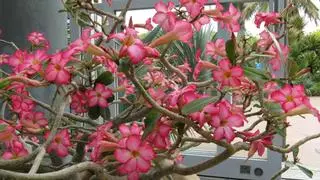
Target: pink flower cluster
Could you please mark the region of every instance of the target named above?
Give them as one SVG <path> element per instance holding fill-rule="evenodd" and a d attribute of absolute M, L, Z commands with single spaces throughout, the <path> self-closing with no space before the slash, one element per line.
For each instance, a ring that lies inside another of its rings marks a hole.
<path fill-rule="evenodd" d="M 87 112 L 89 106 L 90 107 L 98 106 L 102 108 L 106 108 L 108 106 L 108 102 L 107 99 L 113 96 L 113 91 L 108 87 L 102 84 L 98 83 L 97 83 L 95 87 L 93 88 L 86 89 L 86 91 L 76 91 L 71 97 L 72 101 L 71 102 L 71 109 L 76 113 L 83 113 Z"/>
<path fill-rule="evenodd" d="M 317 109 L 314 108 L 310 103 L 310 99 L 306 96 L 304 88 L 302 85 L 292 85 L 286 84 L 286 85 L 281 88 L 281 89 L 273 91 L 270 95 L 271 100 L 280 104 L 285 113 L 291 113 L 296 111 L 300 112 L 302 109 L 307 110 L 307 112 L 312 114 L 320 119 L 320 115 Z"/>

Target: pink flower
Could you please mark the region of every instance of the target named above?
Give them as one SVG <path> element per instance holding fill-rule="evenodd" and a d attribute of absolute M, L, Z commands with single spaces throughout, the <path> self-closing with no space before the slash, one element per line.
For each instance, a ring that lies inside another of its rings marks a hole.
<path fill-rule="evenodd" d="M 262 48 L 266 48 L 273 44 L 273 41 L 269 33 L 265 31 L 264 31 L 259 34 L 260 36 L 260 38 L 257 44 L 258 46 Z M 273 33 L 276 38 L 277 38 L 280 36 L 276 33 Z"/>
<path fill-rule="evenodd" d="M 142 28 L 146 29 L 150 31 L 153 29 L 153 25 L 151 23 L 151 18 L 148 18 L 145 23 L 146 24 L 134 24 L 134 27 L 137 28 Z"/>
<path fill-rule="evenodd" d="M 92 148 L 92 151 L 90 155 L 91 159 L 96 162 L 102 162 L 100 161 L 104 158 L 102 156 L 104 152 L 113 151 L 118 147 L 118 143 L 117 145 L 118 140 L 110 131 L 112 126 L 112 122 L 106 122 L 108 123 L 102 125 L 97 128 L 97 131 L 90 135 L 89 140 L 90 138 L 90 142 L 87 146 L 87 148 Z"/>
<path fill-rule="evenodd" d="M 112 73 L 116 73 L 118 69 L 118 67 L 116 63 L 111 59 L 109 59 L 104 56 L 95 56 L 93 60 L 104 65 L 106 69 Z"/>
<path fill-rule="evenodd" d="M 281 18 L 280 14 L 275 12 L 270 12 L 264 13 L 266 12 L 261 12 L 256 14 L 254 23 L 256 24 L 257 28 L 261 28 L 260 27 L 263 21 L 264 22 L 265 22 L 264 26 L 269 26 L 271 24 L 279 24 L 281 22 L 280 18 Z"/>
<path fill-rule="evenodd" d="M 112 0 L 105 0 L 105 1 L 111 8 L 112 4 Z"/>
<path fill-rule="evenodd" d="M 128 137 L 124 138 L 119 141 L 119 148 L 115 150 L 114 155 L 116 160 L 122 164 L 118 167 L 118 171 L 122 174 L 128 174 L 128 179 L 131 180 L 138 180 L 139 178 L 139 173 L 145 173 L 149 171 L 151 167 L 151 162 L 155 157 L 156 156 L 151 146 L 141 140 L 141 136 L 135 135 L 131 135 Z"/>
<path fill-rule="evenodd" d="M 88 90 L 87 94 L 88 102 L 88 106 L 91 107 L 98 106 L 104 108 L 108 106 L 108 104 L 107 99 L 111 97 L 112 97 L 113 93 L 111 89 L 106 86 L 102 84 L 96 84 L 94 90 Z"/>
<path fill-rule="evenodd" d="M 281 59 L 281 55 L 279 51 L 276 47 L 277 46 L 273 45 L 264 53 L 271 56 L 273 56 L 272 57 L 269 62 L 270 63 L 273 70 L 276 71 L 280 70 L 282 62 L 283 63 L 285 63 L 281 61 L 286 61 L 288 57 L 289 51 L 289 47 L 283 44 L 280 44 L 280 46 L 282 53 L 284 59 L 283 60 Z"/>
<path fill-rule="evenodd" d="M 225 40 L 223 39 L 218 39 L 214 42 L 210 42 L 206 44 L 206 54 L 209 55 L 213 56 L 216 60 L 218 57 L 218 56 L 225 57 L 227 57 L 225 47 Z"/>
<path fill-rule="evenodd" d="M 201 11 L 204 7 L 204 5 L 209 1 L 207 0 L 179 0 L 182 6 L 186 7 L 187 10 L 191 17 L 193 18 L 199 15 Z"/>
<path fill-rule="evenodd" d="M 0 65 L 4 64 L 8 64 L 10 56 L 11 55 L 5 54 L 0 54 Z"/>
<path fill-rule="evenodd" d="M 16 159 L 27 156 L 29 154 L 25 147 L 24 146 L 20 141 L 16 140 L 14 140 L 14 141 L 10 143 L 10 144 L 7 148 L 5 152 L 2 154 L 2 158 L 6 160 L 12 159 Z"/>
<path fill-rule="evenodd" d="M 235 66 L 233 67 L 228 59 L 224 59 L 219 61 L 218 65 L 220 68 L 221 69 L 214 70 L 213 73 L 213 78 L 221 84 L 221 88 L 223 88 L 225 86 L 229 86 L 233 87 L 241 85 L 241 79 L 243 75 L 243 71 L 241 67 L 239 66 Z"/>
<path fill-rule="evenodd" d="M 71 75 L 69 71 L 66 67 L 67 64 L 70 60 L 70 56 L 66 54 L 68 51 L 66 52 L 59 52 L 52 56 L 52 57 L 45 71 L 45 79 L 50 82 L 53 82 L 60 85 L 62 84 L 66 84 L 70 83 L 71 79 Z"/>
<path fill-rule="evenodd" d="M 214 19 L 220 23 L 221 27 L 226 29 L 230 32 L 239 32 L 240 30 L 239 18 L 241 17 L 241 13 L 237 10 L 232 3 L 230 3 L 229 8 L 227 12 L 225 12 L 221 15 L 218 13 L 215 17 L 214 15 Z"/>
<path fill-rule="evenodd" d="M 208 61 L 204 61 L 200 59 L 201 54 L 201 50 L 199 50 L 201 49 L 197 50 L 196 54 L 196 58 L 195 58 L 197 63 L 194 69 L 193 75 L 193 79 L 197 81 L 200 74 L 201 70 L 206 68 L 209 69 L 216 69 L 217 67 L 217 66 L 213 64 Z"/>
<path fill-rule="evenodd" d="M 126 33 L 121 33 L 115 34 L 110 36 L 110 38 L 114 38 L 119 40 L 121 42 L 122 46 L 119 52 L 119 56 L 121 57 L 125 57 L 128 56 L 133 64 L 137 64 L 142 61 L 143 61 L 146 56 L 148 55 L 143 43 L 140 39 L 137 39 L 137 35 L 135 30 L 133 29 L 127 28 L 125 32 Z"/>
<path fill-rule="evenodd" d="M 63 129 L 58 133 L 56 134 L 51 143 L 48 147 L 47 150 L 48 153 L 50 153 L 53 151 L 55 151 L 56 155 L 60 157 L 65 157 L 69 154 L 68 151 L 68 147 L 71 147 L 72 145 L 70 139 L 70 135 L 68 129 Z M 48 132 L 46 135 L 46 138 L 48 138 L 49 134 Z"/>
<path fill-rule="evenodd" d="M 186 74 L 187 74 L 187 73 L 192 71 L 189 63 L 187 62 L 189 61 L 185 61 L 184 64 L 180 65 L 177 66 L 179 70 Z"/>
<path fill-rule="evenodd" d="M 85 113 L 89 110 L 87 110 L 87 106 L 88 100 L 85 94 L 85 92 L 80 91 L 76 91 L 73 95 L 72 93 L 71 99 L 71 103 L 70 105 L 72 110 L 76 113 Z"/>
<path fill-rule="evenodd" d="M 200 31 L 202 26 L 207 24 L 210 23 L 210 18 L 207 16 L 205 15 L 201 17 L 195 21 L 193 23 L 194 26 L 197 31 Z"/>
<path fill-rule="evenodd" d="M 19 73 L 26 69 L 28 66 L 25 62 L 25 60 L 28 54 L 26 51 L 18 50 L 9 58 L 8 62 L 9 60 L 9 65 L 14 69 L 12 70 L 16 73 Z"/>
<path fill-rule="evenodd" d="M 164 99 L 166 95 L 163 89 L 159 88 L 155 89 L 154 88 L 150 88 L 147 90 L 149 94 L 150 94 L 153 99 L 154 100 L 159 104 L 161 105 L 163 100 Z M 147 105 L 150 109 L 152 106 L 152 105 L 148 103 L 147 102 Z"/>
<path fill-rule="evenodd" d="M 278 90 L 272 92 L 270 96 L 271 100 L 272 100 L 280 104 L 282 108 L 285 112 L 289 112 L 289 111 L 302 105 L 305 105 L 305 99 L 308 97 L 305 95 L 304 88 L 302 85 L 293 85 L 293 86 L 286 84 L 285 86 Z"/>
<path fill-rule="evenodd" d="M 196 99 L 201 96 L 200 95 L 195 93 L 197 87 L 194 85 L 189 85 L 181 89 L 177 89 L 169 94 L 166 98 L 165 102 L 168 108 L 170 109 L 174 109 L 178 108 L 178 104 L 182 105 L 182 106 L 191 101 L 190 100 L 191 99 L 193 100 Z M 193 98 L 189 98 L 183 96 L 190 96 Z M 189 101 L 187 100 L 189 99 Z"/>
<path fill-rule="evenodd" d="M 248 158 L 252 157 L 257 151 L 259 156 L 263 156 L 263 155 L 265 151 L 265 146 L 267 146 L 272 145 L 272 141 L 273 137 L 272 135 L 268 135 L 266 136 L 265 136 L 261 139 L 259 139 L 255 141 L 251 142 L 249 151 L 248 152 Z M 258 130 L 254 133 L 247 132 L 247 137 L 254 137 L 259 135 L 260 133 L 260 131 Z"/>
<path fill-rule="evenodd" d="M 135 88 L 130 82 L 127 78 L 120 78 L 119 82 L 119 86 L 121 86 L 125 88 L 125 94 L 128 95 L 135 93 Z"/>
<path fill-rule="evenodd" d="M 19 95 L 11 95 L 10 97 L 12 105 L 12 110 L 17 113 L 28 112 L 30 112 L 35 106 L 35 104 L 31 99 L 25 98 Z M 20 92 L 21 94 L 22 95 L 27 96 L 30 94 L 26 91 Z"/>
<path fill-rule="evenodd" d="M 135 135 L 140 136 L 142 132 L 142 128 L 140 127 L 139 126 L 135 121 L 130 127 L 128 125 L 122 124 L 119 126 L 119 130 L 122 136 L 123 137 L 127 137 L 133 135 Z"/>
<path fill-rule="evenodd" d="M 23 128 L 32 133 L 38 133 L 44 130 L 44 128 L 48 125 L 48 121 L 45 117 L 43 112 L 25 112 L 27 113 L 22 113 L 20 120 L 20 122 Z"/>
<path fill-rule="evenodd" d="M 187 44 L 192 37 L 193 35 L 192 25 L 188 22 L 184 21 L 177 21 L 173 29 L 169 32 L 160 37 L 152 42 L 149 46 L 154 48 L 160 45 L 167 44 L 175 40 L 179 40 Z"/>
<path fill-rule="evenodd" d="M 143 80 L 144 80 L 150 85 L 155 85 L 153 86 L 157 85 L 161 86 L 166 87 L 169 82 L 168 83 L 168 79 L 166 79 L 166 77 L 164 73 L 160 71 L 152 71 L 148 73 L 144 76 Z"/>
<path fill-rule="evenodd" d="M 170 122 L 164 117 L 161 117 L 161 119 L 157 121 L 157 123 L 155 127 L 151 133 L 150 133 L 146 139 L 151 144 L 155 147 L 161 149 L 167 149 L 171 144 L 170 140 L 169 135 L 172 129 Z"/>
<path fill-rule="evenodd" d="M 10 125 L 6 122 L 2 120 L 0 120 L 0 125 L 4 125 L 5 127 L 3 131 L 0 131 L 0 141 L 5 143 L 7 144 L 13 141 L 14 140 L 18 139 L 16 135 L 15 128 Z"/>
<path fill-rule="evenodd" d="M 30 43 L 35 46 L 44 46 L 45 48 L 49 48 L 49 43 L 47 39 L 46 39 L 42 33 L 37 32 L 33 32 L 29 34 L 27 38 Z"/>
<path fill-rule="evenodd" d="M 33 53 L 34 54 L 29 54 L 27 55 L 24 63 L 28 65 L 27 72 L 30 75 L 32 75 L 36 73 L 41 71 L 42 67 L 42 62 L 43 62 L 49 58 L 45 50 L 38 50 Z"/>
<path fill-rule="evenodd" d="M 240 127 L 244 125 L 244 119 L 243 114 L 239 114 L 239 112 L 234 112 L 230 103 L 226 101 L 224 101 L 217 104 L 216 107 L 218 107 L 218 112 L 213 112 L 211 113 L 212 119 L 210 123 L 215 129 L 214 130 L 214 138 L 215 140 L 219 140 L 226 139 L 229 143 L 235 138 L 234 127 Z"/>
<path fill-rule="evenodd" d="M 172 30 L 176 22 L 176 14 L 171 11 L 174 7 L 174 3 L 171 1 L 169 1 L 167 5 L 161 1 L 160 1 L 155 4 L 155 8 L 157 12 L 153 17 L 153 22 L 160 25 L 164 30 L 164 31 L 168 32 Z"/>
<path fill-rule="evenodd" d="M 92 35 L 90 35 L 92 30 L 91 28 L 87 28 L 83 30 L 81 34 L 81 37 L 76 40 L 69 45 L 68 48 L 70 52 L 75 53 L 82 52 L 88 49 L 91 44 L 91 40 L 99 37 L 102 36 L 102 33 L 95 33 Z"/>

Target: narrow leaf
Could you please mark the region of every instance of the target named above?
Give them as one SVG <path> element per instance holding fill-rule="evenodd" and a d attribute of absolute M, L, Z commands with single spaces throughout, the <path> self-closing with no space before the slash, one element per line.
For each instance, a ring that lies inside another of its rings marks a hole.
<path fill-rule="evenodd" d="M 307 168 L 303 166 L 300 164 L 296 164 L 297 167 L 306 175 L 310 178 L 314 177 L 313 176 L 313 172 Z"/>
<path fill-rule="evenodd" d="M 184 106 L 181 111 L 182 111 L 182 114 L 187 115 L 188 115 L 195 112 L 202 110 L 205 106 L 216 101 L 217 101 L 218 98 L 216 97 L 206 97 L 208 98 L 203 98 L 195 100 Z"/>
<path fill-rule="evenodd" d="M 228 40 L 226 43 L 226 50 L 227 56 L 232 64 L 235 65 L 236 63 L 236 56 L 235 45 L 233 41 L 234 40 Z"/>
<path fill-rule="evenodd" d="M 267 80 L 271 79 L 271 77 L 268 73 L 261 70 L 257 70 L 256 68 L 248 67 L 244 67 L 244 71 L 245 75 L 246 76 L 251 79 L 256 80 Z"/>
<path fill-rule="evenodd" d="M 88 112 L 88 116 L 92 119 L 94 120 L 99 118 L 100 114 L 100 107 L 98 106 L 93 106 L 95 107 L 90 107 Z"/>
<path fill-rule="evenodd" d="M 146 116 L 145 121 L 144 119 L 145 127 L 144 132 L 142 137 L 143 139 L 145 138 L 151 133 L 155 126 L 157 121 L 161 116 L 161 113 L 154 109 L 152 109 Z"/>
<path fill-rule="evenodd" d="M 96 84 L 98 83 L 106 85 L 106 86 L 112 84 L 114 80 L 114 78 L 111 72 L 107 71 L 106 71 L 101 74 L 99 76 L 96 80 L 95 83 Z"/>
<path fill-rule="evenodd" d="M 0 124 L 0 132 L 4 131 L 6 129 L 7 125 L 5 124 Z"/>

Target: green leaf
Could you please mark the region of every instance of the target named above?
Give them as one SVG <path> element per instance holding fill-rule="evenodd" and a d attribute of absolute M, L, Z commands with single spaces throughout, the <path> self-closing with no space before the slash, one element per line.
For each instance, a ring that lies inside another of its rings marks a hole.
<path fill-rule="evenodd" d="M 283 112 L 281 107 L 280 104 L 272 102 L 265 102 L 264 106 L 267 110 L 273 114 L 282 114 Z"/>
<path fill-rule="evenodd" d="M 276 128 L 275 126 L 275 130 L 277 133 L 278 134 L 283 137 L 285 137 L 285 128 L 277 126 Z"/>
<path fill-rule="evenodd" d="M 107 108 L 99 108 L 100 110 L 100 114 L 104 120 L 110 120 L 111 114 L 109 107 L 105 107 Z"/>
<path fill-rule="evenodd" d="M 183 107 L 181 111 L 182 111 L 182 114 L 187 115 L 188 115 L 195 112 L 202 110 L 205 106 L 216 101 L 217 101 L 218 98 L 216 97 L 205 97 L 207 98 L 203 98 L 195 100 L 184 106 Z"/>
<path fill-rule="evenodd" d="M 290 60 L 289 59 L 288 64 L 289 77 L 294 77 L 299 70 L 300 70 L 298 65 L 297 62 L 293 61 L 294 60 Z"/>
<path fill-rule="evenodd" d="M 95 107 L 90 107 L 88 111 L 88 115 L 91 119 L 95 120 L 99 118 L 101 112 L 100 111 L 100 107 L 98 106 L 93 106 Z"/>
<path fill-rule="evenodd" d="M 296 164 L 297 167 L 306 175 L 310 178 L 314 177 L 313 176 L 313 172 L 307 168 L 303 166 L 300 164 Z"/>
<path fill-rule="evenodd" d="M 7 125 L 5 124 L 0 124 L 0 132 L 4 131 L 7 127 Z"/>
<path fill-rule="evenodd" d="M 236 63 L 236 56 L 235 45 L 233 41 L 234 40 L 228 40 L 226 43 L 226 50 L 227 56 L 233 65 L 237 64 Z"/>
<path fill-rule="evenodd" d="M 90 24 L 90 18 L 86 13 L 82 12 L 80 12 L 77 17 L 77 21 L 79 25 L 79 26 L 84 27 L 89 26 Z"/>
<path fill-rule="evenodd" d="M 119 63 L 119 67 L 118 67 L 120 72 L 127 72 L 129 69 L 129 59 L 127 58 L 123 59 L 120 59 Z"/>
<path fill-rule="evenodd" d="M 144 132 L 142 137 L 143 139 L 145 138 L 151 133 L 155 126 L 157 121 L 161 116 L 161 113 L 154 109 L 152 109 L 146 116 L 145 121 L 144 119 L 145 125 L 145 127 Z"/>
<path fill-rule="evenodd" d="M 114 80 L 113 74 L 111 72 L 107 71 L 104 72 L 98 76 L 99 77 L 95 80 L 95 84 L 99 84 L 98 83 L 106 85 L 106 86 L 112 84 Z"/>
<path fill-rule="evenodd" d="M 293 152 L 293 157 L 296 158 L 297 158 L 297 157 L 299 153 L 299 148 L 297 147 L 295 148 L 294 148 L 292 152 Z"/>
<path fill-rule="evenodd" d="M 147 44 L 148 44 L 154 40 L 157 36 L 159 33 L 161 29 L 161 28 L 162 27 L 158 26 L 156 27 L 150 32 L 148 34 L 144 39 L 143 37 L 143 42 Z"/>
<path fill-rule="evenodd" d="M 244 72 L 245 76 L 246 76 L 251 79 L 254 80 L 267 80 L 271 79 L 271 78 L 270 74 L 262 70 L 259 70 L 255 68 L 251 67 L 244 67 Z"/>
<path fill-rule="evenodd" d="M 0 84 L 0 89 L 6 88 L 7 86 L 11 84 L 11 81 L 7 80 L 3 80 L 5 81 L 1 81 Z"/>

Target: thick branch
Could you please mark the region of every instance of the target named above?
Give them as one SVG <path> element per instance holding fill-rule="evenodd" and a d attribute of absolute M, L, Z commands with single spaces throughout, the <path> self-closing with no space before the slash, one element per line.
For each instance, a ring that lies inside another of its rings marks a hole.
<path fill-rule="evenodd" d="M 38 174 L 30 174 L 17 172 L 5 170 L 0 169 L 0 176 L 4 178 L 16 179 L 23 180 L 40 180 L 47 179 L 45 180 L 61 179 L 65 179 L 74 174 L 80 172 L 87 170 L 93 171 L 100 174 L 103 173 L 103 168 L 99 165 L 95 163 L 91 162 L 83 162 L 58 171 L 48 173 Z"/>
<path fill-rule="evenodd" d="M 288 153 L 292 152 L 292 151 L 305 143 L 309 141 L 320 137 L 320 133 L 317 133 L 319 134 L 312 135 L 304 138 L 297 142 L 293 145 L 287 148 L 282 148 L 277 146 L 271 145 L 272 146 L 267 146 L 270 150 L 275 151 L 281 153 Z"/>

